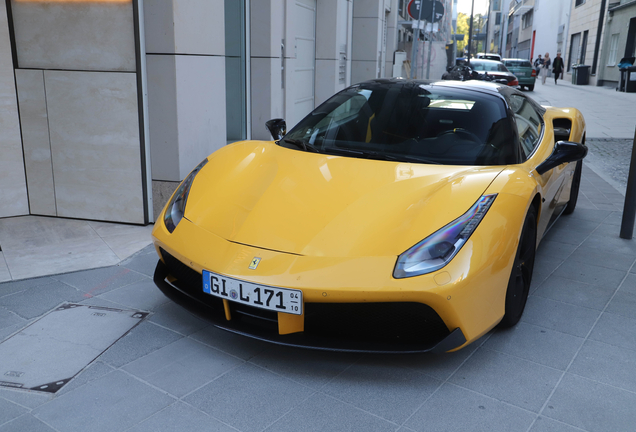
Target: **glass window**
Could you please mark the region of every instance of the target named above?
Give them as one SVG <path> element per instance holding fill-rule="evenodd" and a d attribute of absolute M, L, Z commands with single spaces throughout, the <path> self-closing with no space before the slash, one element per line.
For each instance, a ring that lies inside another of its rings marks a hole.
<path fill-rule="evenodd" d="M 508 69 L 502 64 L 504 63 L 494 61 L 488 62 L 476 60 L 471 60 L 470 64 L 474 70 L 479 71 L 489 71 L 504 72 L 508 72 Z"/>
<path fill-rule="evenodd" d="M 607 65 L 610 66 L 614 66 L 616 65 L 618 44 L 619 34 L 617 33 L 618 34 L 613 34 L 611 37 L 610 49 L 608 61 Z"/>
<path fill-rule="evenodd" d="M 512 110 L 515 114 L 516 125 L 523 153 L 526 158 L 530 156 L 538 144 L 543 124 L 542 118 L 524 96 L 516 95 L 510 95 L 510 105 Z"/>
<path fill-rule="evenodd" d="M 350 87 L 330 98 L 292 129 L 278 144 L 289 148 L 350 157 L 451 165 L 500 165 L 518 162 L 518 151 L 513 139 L 512 121 L 508 118 L 503 100 L 495 96 L 472 90 L 409 82 L 390 83 L 370 82 Z"/>
<path fill-rule="evenodd" d="M 575 7 L 579 6 L 585 3 L 585 0 L 575 0 Z"/>
<path fill-rule="evenodd" d="M 530 11 L 522 15 L 522 28 L 524 29 L 532 25 L 533 21 L 533 12 L 531 9 Z"/>
<path fill-rule="evenodd" d="M 577 65 L 579 61 L 579 52 L 580 48 L 579 44 L 580 44 L 581 33 L 576 33 L 571 36 L 570 51 L 569 56 L 569 60 L 567 63 L 567 71 L 569 72 L 572 66 Z"/>
<path fill-rule="evenodd" d="M 520 67 L 527 67 L 531 68 L 532 66 L 531 62 L 529 60 L 513 59 L 511 60 L 505 60 L 504 63 L 507 67 L 517 68 Z"/>

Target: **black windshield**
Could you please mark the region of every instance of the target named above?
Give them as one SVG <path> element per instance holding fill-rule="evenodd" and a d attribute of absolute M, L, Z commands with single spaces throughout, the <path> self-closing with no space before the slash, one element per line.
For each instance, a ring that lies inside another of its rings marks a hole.
<path fill-rule="evenodd" d="M 503 100 L 496 96 L 471 89 L 462 89 L 411 82 L 390 82 L 372 81 L 348 88 L 329 99 L 292 129 L 278 144 L 285 147 L 330 154 L 354 157 L 452 165 L 503 165 L 517 162 L 517 152 L 511 126 Z"/>

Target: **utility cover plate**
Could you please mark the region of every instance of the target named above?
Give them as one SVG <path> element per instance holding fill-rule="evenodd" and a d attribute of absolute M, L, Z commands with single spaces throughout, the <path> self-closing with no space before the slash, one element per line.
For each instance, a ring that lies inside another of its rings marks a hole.
<path fill-rule="evenodd" d="M 64 304 L 22 330 L 0 344 L 0 386 L 34 390 L 54 393 L 69 381 L 92 361 L 145 318 L 149 313 L 132 310 L 126 310 L 75 304 Z"/>

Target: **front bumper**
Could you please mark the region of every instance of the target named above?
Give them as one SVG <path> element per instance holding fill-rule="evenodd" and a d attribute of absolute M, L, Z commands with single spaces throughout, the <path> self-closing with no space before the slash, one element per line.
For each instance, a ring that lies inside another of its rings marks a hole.
<path fill-rule="evenodd" d="M 330 351 L 381 353 L 410 353 L 429 352 L 440 353 L 456 349 L 466 343 L 466 339 L 460 328 L 450 331 L 433 309 L 423 304 L 407 303 L 305 303 L 304 331 L 299 333 L 279 334 L 276 314 L 236 303 L 229 302 L 203 293 L 201 275 L 162 250 L 162 256 L 165 262 L 159 261 L 154 274 L 154 282 L 167 297 L 197 316 L 224 330 L 275 344 Z M 228 312 L 233 319 L 227 320 Z"/>

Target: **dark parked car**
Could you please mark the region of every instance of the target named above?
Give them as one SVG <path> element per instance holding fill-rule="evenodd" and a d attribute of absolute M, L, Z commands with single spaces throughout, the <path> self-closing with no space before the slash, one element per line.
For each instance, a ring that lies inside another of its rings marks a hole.
<path fill-rule="evenodd" d="M 471 59 L 469 64 L 455 66 L 442 75 L 442 80 L 460 80 L 458 81 L 474 80 L 493 81 L 510 86 L 515 87 L 519 85 L 517 77 L 506 68 L 502 62 L 482 59 Z"/>
<path fill-rule="evenodd" d="M 510 72 L 511 72 L 517 77 L 521 88 L 525 86 L 528 90 L 532 91 L 534 88 L 536 77 L 536 71 L 529 60 L 512 58 L 508 59 L 504 59 L 503 62 Z"/>

